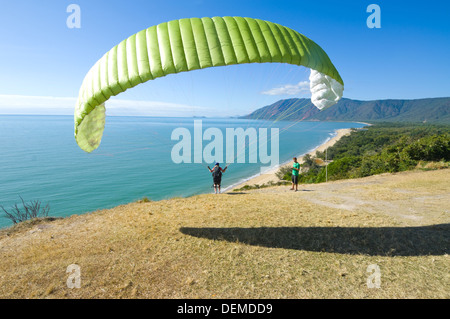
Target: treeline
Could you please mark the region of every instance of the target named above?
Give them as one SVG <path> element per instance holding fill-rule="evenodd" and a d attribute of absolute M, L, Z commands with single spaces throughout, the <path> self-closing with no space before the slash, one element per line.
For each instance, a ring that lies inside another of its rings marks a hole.
<path fill-rule="evenodd" d="M 440 125 L 383 123 L 374 125 L 363 129 L 355 129 L 351 135 L 343 137 L 333 146 L 327 150 L 327 154 L 318 151 L 315 157 L 305 156 L 304 161 L 298 183 L 319 183 L 327 180 L 335 180 L 362 177 L 389 172 L 397 172 L 420 168 L 427 169 L 449 167 L 450 155 L 450 126 Z M 290 180 L 292 168 L 283 167 L 277 174 L 280 179 Z M 327 156 L 328 168 L 327 172 L 325 158 Z"/>

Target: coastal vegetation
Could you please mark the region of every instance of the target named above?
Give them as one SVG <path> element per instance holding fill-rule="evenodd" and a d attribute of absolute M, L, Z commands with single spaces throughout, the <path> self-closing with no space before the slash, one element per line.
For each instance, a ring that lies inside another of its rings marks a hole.
<path fill-rule="evenodd" d="M 381 123 L 362 129 L 356 129 L 348 136 L 342 138 L 325 152 L 317 152 L 315 156 L 305 155 L 303 159 L 302 168 L 299 177 L 299 183 L 317 183 L 334 180 L 364 177 L 384 173 L 392 173 L 416 169 L 422 169 L 427 170 L 431 169 L 448 168 L 450 159 L 450 126 L 440 125 L 385 123 Z M 279 178 L 285 180 L 291 180 L 292 168 L 284 166 L 276 173 Z"/>

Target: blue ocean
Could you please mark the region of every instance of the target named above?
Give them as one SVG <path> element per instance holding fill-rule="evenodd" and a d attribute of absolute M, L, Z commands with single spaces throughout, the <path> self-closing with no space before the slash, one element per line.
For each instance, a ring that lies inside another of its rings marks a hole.
<path fill-rule="evenodd" d="M 172 156 L 173 148 L 180 141 L 172 140 L 172 133 L 177 128 L 185 128 L 190 131 L 194 132 L 194 121 L 201 120 L 203 132 L 209 128 L 217 128 L 222 131 L 225 139 L 227 128 L 267 128 L 269 139 L 271 129 L 279 128 L 279 162 L 284 163 L 294 156 L 306 153 L 332 137 L 336 129 L 364 127 L 363 123 L 327 122 L 276 122 L 223 118 L 201 118 L 107 117 L 106 127 L 100 148 L 91 153 L 83 152 L 75 142 L 73 131 L 73 116 L 0 115 L 0 204 L 8 210 L 16 203 L 20 203 L 20 196 L 26 201 L 40 200 L 43 205 L 49 204 L 50 208 L 49 216 L 63 217 L 113 207 L 135 201 L 145 197 L 154 200 L 159 200 L 213 192 L 211 175 L 207 169 L 208 164 L 212 167 L 213 163 L 191 163 L 174 163 Z M 262 166 L 267 166 L 260 162 L 250 163 L 250 144 L 241 149 L 236 145 L 235 153 L 243 150 L 247 153 L 245 163 L 231 163 L 222 180 L 223 189 L 229 188 L 255 175 L 259 174 Z M 13 224 L 0 212 L 0 228 Z M 210 141 L 203 141 L 204 148 Z M 220 163 L 223 168 L 228 163 Z M 193 140 L 191 147 L 196 147 Z"/>

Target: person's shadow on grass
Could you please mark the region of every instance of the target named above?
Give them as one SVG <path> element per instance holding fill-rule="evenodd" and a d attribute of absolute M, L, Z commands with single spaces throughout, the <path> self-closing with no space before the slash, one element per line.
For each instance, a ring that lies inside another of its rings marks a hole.
<path fill-rule="evenodd" d="M 448 254 L 450 245 L 450 224 L 439 224 L 430 226 L 408 227 L 271 227 L 249 228 L 200 228 L 184 227 L 179 230 L 186 235 L 214 240 L 222 240 L 232 242 L 239 242 L 244 244 L 272 248 L 276 248 L 349 254 L 392 256 L 407 256 L 440 255 Z"/>

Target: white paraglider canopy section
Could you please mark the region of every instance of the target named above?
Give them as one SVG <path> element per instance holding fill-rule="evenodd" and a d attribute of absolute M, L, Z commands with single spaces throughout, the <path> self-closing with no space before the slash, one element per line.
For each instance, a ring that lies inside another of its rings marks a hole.
<path fill-rule="evenodd" d="M 321 110 L 325 109 L 337 103 L 343 96 L 344 86 L 329 76 L 312 69 L 311 70 L 309 79 L 310 81 L 311 101 L 315 106 Z"/>

